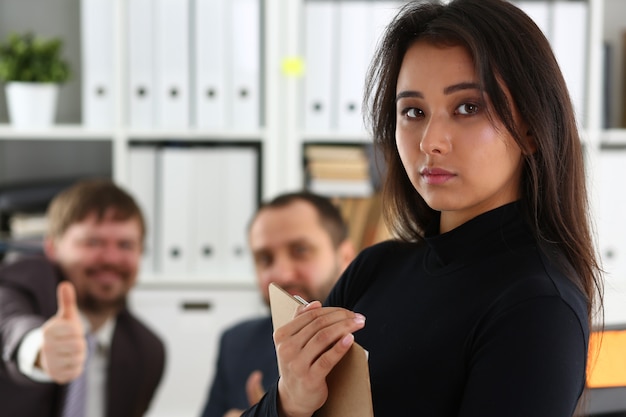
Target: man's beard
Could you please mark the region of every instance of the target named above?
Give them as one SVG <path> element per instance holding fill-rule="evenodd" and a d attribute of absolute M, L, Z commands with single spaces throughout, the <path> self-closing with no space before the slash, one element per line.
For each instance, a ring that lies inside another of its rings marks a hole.
<path fill-rule="evenodd" d="M 84 311 L 90 313 L 101 313 L 113 311 L 118 311 L 126 306 L 126 295 L 121 295 L 121 296 L 111 300 L 102 300 L 97 298 L 90 294 L 86 294 L 79 300 L 80 308 Z"/>
<path fill-rule="evenodd" d="M 126 306 L 126 294 L 124 293 L 112 300 L 104 300 L 94 297 L 88 290 L 79 301 L 81 308 L 87 312 L 96 313 L 102 313 L 112 311 L 118 311 Z M 100 272 L 107 271 L 119 275 L 122 280 L 129 280 L 129 272 L 123 268 L 120 268 L 115 265 L 109 264 L 104 264 L 96 267 L 88 268 L 86 272 L 88 277 Z"/>

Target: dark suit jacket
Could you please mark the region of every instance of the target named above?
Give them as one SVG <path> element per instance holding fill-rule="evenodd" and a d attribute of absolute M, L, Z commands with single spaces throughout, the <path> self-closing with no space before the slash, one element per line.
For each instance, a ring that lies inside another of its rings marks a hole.
<path fill-rule="evenodd" d="M 27 332 L 41 325 L 57 311 L 56 286 L 63 278 L 59 270 L 45 258 L 24 259 L 0 269 L 0 346 L 2 350 L 2 360 L 0 364 L 0 408 L 2 415 L 25 417 L 58 417 L 66 387 L 53 383 L 40 383 L 32 381 L 19 372 L 17 365 L 17 350 L 22 339 Z M 110 351 L 106 398 L 106 417 L 141 417 L 147 410 L 162 376 L 165 358 L 164 346 L 157 336 L 136 319 L 128 310 L 124 309 L 118 314 Z"/>
<path fill-rule="evenodd" d="M 249 406 L 245 389 L 246 380 L 252 371 L 260 369 L 263 373 L 263 385 L 266 390 L 278 380 L 277 362 L 273 340 L 273 329 L 270 317 L 245 321 L 226 330 L 221 337 L 217 364 L 213 382 L 209 393 L 209 397 L 201 417 L 223 417 L 224 413 L 232 408 L 247 409 Z"/>

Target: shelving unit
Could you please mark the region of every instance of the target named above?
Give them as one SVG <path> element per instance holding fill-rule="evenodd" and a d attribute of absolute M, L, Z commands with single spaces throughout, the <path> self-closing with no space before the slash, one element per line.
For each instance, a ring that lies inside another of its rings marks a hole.
<path fill-rule="evenodd" d="M 74 76 L 71 81 L 62 87 L 60 104 L 79 110 L 68 115 L 63 108 L 59 109 L 59 124 L 45 130 L 16 130 L 0 116 L 0 140 L 71 140 L 83 142 L 109 140 L 111 145 L 112 159 L 111 169 L 113 180 L 128 188 L 131 183 L 129 161 L 129 154 L 132 144 L 165 142 L 186 144 L 211 143 L 222 145 L 248 143 L 260 149 L 261 160 L 258 198 L 264 199 L 274 195 L 282 189 L 280 182 L 283 177 L 280 165 L 286 155 L 280 155 L 279 112 L 267 109 L 278 109 L 279 97 L 273 93 L 279 75 L 273 74 L 270 66 L 278 59 L 271 59 L 276 50 L 274 45 L 281 33 L 276 30 L 278 22 L 271 23 L 273 10 L 280 10 L 280 4 L 258 0 L 259 14 L 260 40 L 263 44 L 260 49 L 264 54 L 260 62 L 259 84 L 262 95 L 258 106 L 265 110 L 259 113 L 260 125 L 256 128 L 209 129 L 190 126 L 182 128 L 133 128 L 129 122 L 129 83 L 128 60 L 130 28 L 126 25 L 132 4 L 126 0 L 53 0 L 43 5 L 45 14 L 53 17 L 52 23 L 28 12 L 36 5 L 36 1 L 24 2 L 17 0 L 9 0 L 0 6 L 6 21 L 0 18 L 0 35 L 5 35 L 12 31 L 33 30 L 41 36 L 61 36 L 66 45 L 65 52 L 70 60 Z M 111 30 L 113 51 L 111 95 L 114 99 L 113 124 L 102 127 L 91 127 L 82 124 L 85 114 L 85 94 L 80 91 L 86 78 L 85 59 L 79 37 L 83 33 L 80 20 L 86 16 L 84 8 L 94 6 L 106 9 L 115 25 Z M 170 278 L 144 272 L 142 281 L 152 284 L 160 282 L 167 284 L 189 281 L 182 275 Z M 253 286 L 254 279 L 251 273 L 247 278 L 237 277 L 235 281 Z M 198 7 L 201 1 L 187 0 L 188 7 Z M 160 1 L 168 7 L 175 7 L 176 2 Z M 229 285 L 230 278 L 225 277 L 223 285 Z M 193 64 L 195 58 L 191 55 L 189 66 Z M 242 224 L 241 233 L 246 233 Z M 231 7 L 232 2 L 224 2 Z M 246 118 L 246 114 L 236 116 Z M 193 24 L 191 14 L 189 20 Z"/>
<path fill-rule="evenodd" d="M 306 22 L 307 4 L 324 3 L 324 0 L 262 0 L 261 5 L 263 22 L 262 69 L 261 74 L 263 119 L 262 126 L 252 131 L 227 129 L 213 130 L 192 128 L 178 129 L 138 129 L 127 126 L 128 103 L 124 98 L 128 78 L 126 57 L 128 30 L 124 25 L 119 25 L 114 40 L 117 52 L 114 66 L 116 74 L 116 114 L 114 126 L 101 129 L 86 128 L 79 123 L 72 123 L 81 117 L 65 113 L 63 123 L 43 131 L 16 131 L 7 124 L 0 124 L 0 140 L 74 140 L 79 141 L 110 140 L 113 154 L 113 179 L 126 186 L 129 180 L 128 154 L 129 143 L 165 141 L 230 143 L 235 142 L 259 143 L 262 149 L 261 199 L 268 198 L 282 191 L 301 188 L 304 184 L 303 149 L 309 143 L 333 143 L 362 145 L 371 142 L 366 132 L 338 130 L 316 131 L 307 130 L 304 125 L 306 79 L 311 66 L 306 60 Z M 588 0 L 588 43 L 585 47 L 588 55 L 586 73 L 586 110 L 581 121 L 589 166 L 590 191 L 593 207 L 597 212 L 600 199 L 594 173 L 602 153 L 602 144 L 618 145 L 626 142 L 626 128 L 620 126 L 624 105 L 623 89 L 624 59 L 623 33 L 626 29 L 620 17 L 626 13 L 626 6 L 622 0 Z M 65 34 L 79 34 L 80 0 L 53 0 L 54 6 L 74 10 L 70 15 L 71 22 L 61 22 Z M 76 77 L 67 87 L 76 96 L 76 86 L 81 80 L 80 56 L 76 39 L 67 39 Z M 612 43 L 610 88 L 605 89 L 605 42 Z M 113 0 L 117 23 L 126 21 L 127 15 L 126 0 Z M 303 62 L 305 71 L 290 73 L 283 68 L 285 60 L 294 58 Z M 4 3 L 9 17 L 19 9 L 20 0 L 9 0 Z M 14 29 L 20 30 L 29 25 L 22 23 L 10 28 L 6 21 L 7 28 L 1 31 L 5 34 Z M 403 2 L 382 0 L 378 2 L 394 7 Z M 605 127 L 605 113 L 611 113 L 609 128 Z M 45 35 L 54 35 L 54 28 L 47 27 Z M 612 96 L 607 100 L 604 91 L 609 91 Z M 605 103 L 610 103 L 611 110 L 605 110 Z M 17 13 L 24 19 L 26 13 Z"/>

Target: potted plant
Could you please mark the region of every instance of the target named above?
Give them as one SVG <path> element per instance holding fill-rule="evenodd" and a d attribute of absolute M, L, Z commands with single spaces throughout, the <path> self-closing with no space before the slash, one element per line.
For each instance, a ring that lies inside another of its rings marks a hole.
<path fill-rule="evenodd" d="M 70 75 L 69 64 L 61 57 L 62 42 L 59 38 L 45 39 L 35 37 L 32 33 L 28 32 L 23 34 L 11 33 L 5 42 L 0 43 L 0 80 L 4 81 L 10 122 L 16 127 L 23 128 L 33 128 L 50 126 L 54 121 L 56 109 L 59 85 L 67 81 Z"/>

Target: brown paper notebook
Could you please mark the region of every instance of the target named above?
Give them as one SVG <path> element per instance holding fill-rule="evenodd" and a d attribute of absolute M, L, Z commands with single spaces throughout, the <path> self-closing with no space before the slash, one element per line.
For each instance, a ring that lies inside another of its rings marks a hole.
<path fill-rule="evenodd" d="M 348 352 L 327 377 L 327 382 L 329 390 L 329 395 L 326 403 L 316 412 L 315 417 L 373 417 L 373 413 L 367 353 L 362 347 L 355 342 Z M 292 319 L 298 306 L 303 303 L 278 286 L 272 283 L 269 288 L 271 311 L 274 330 L 281 327 Z"/>

